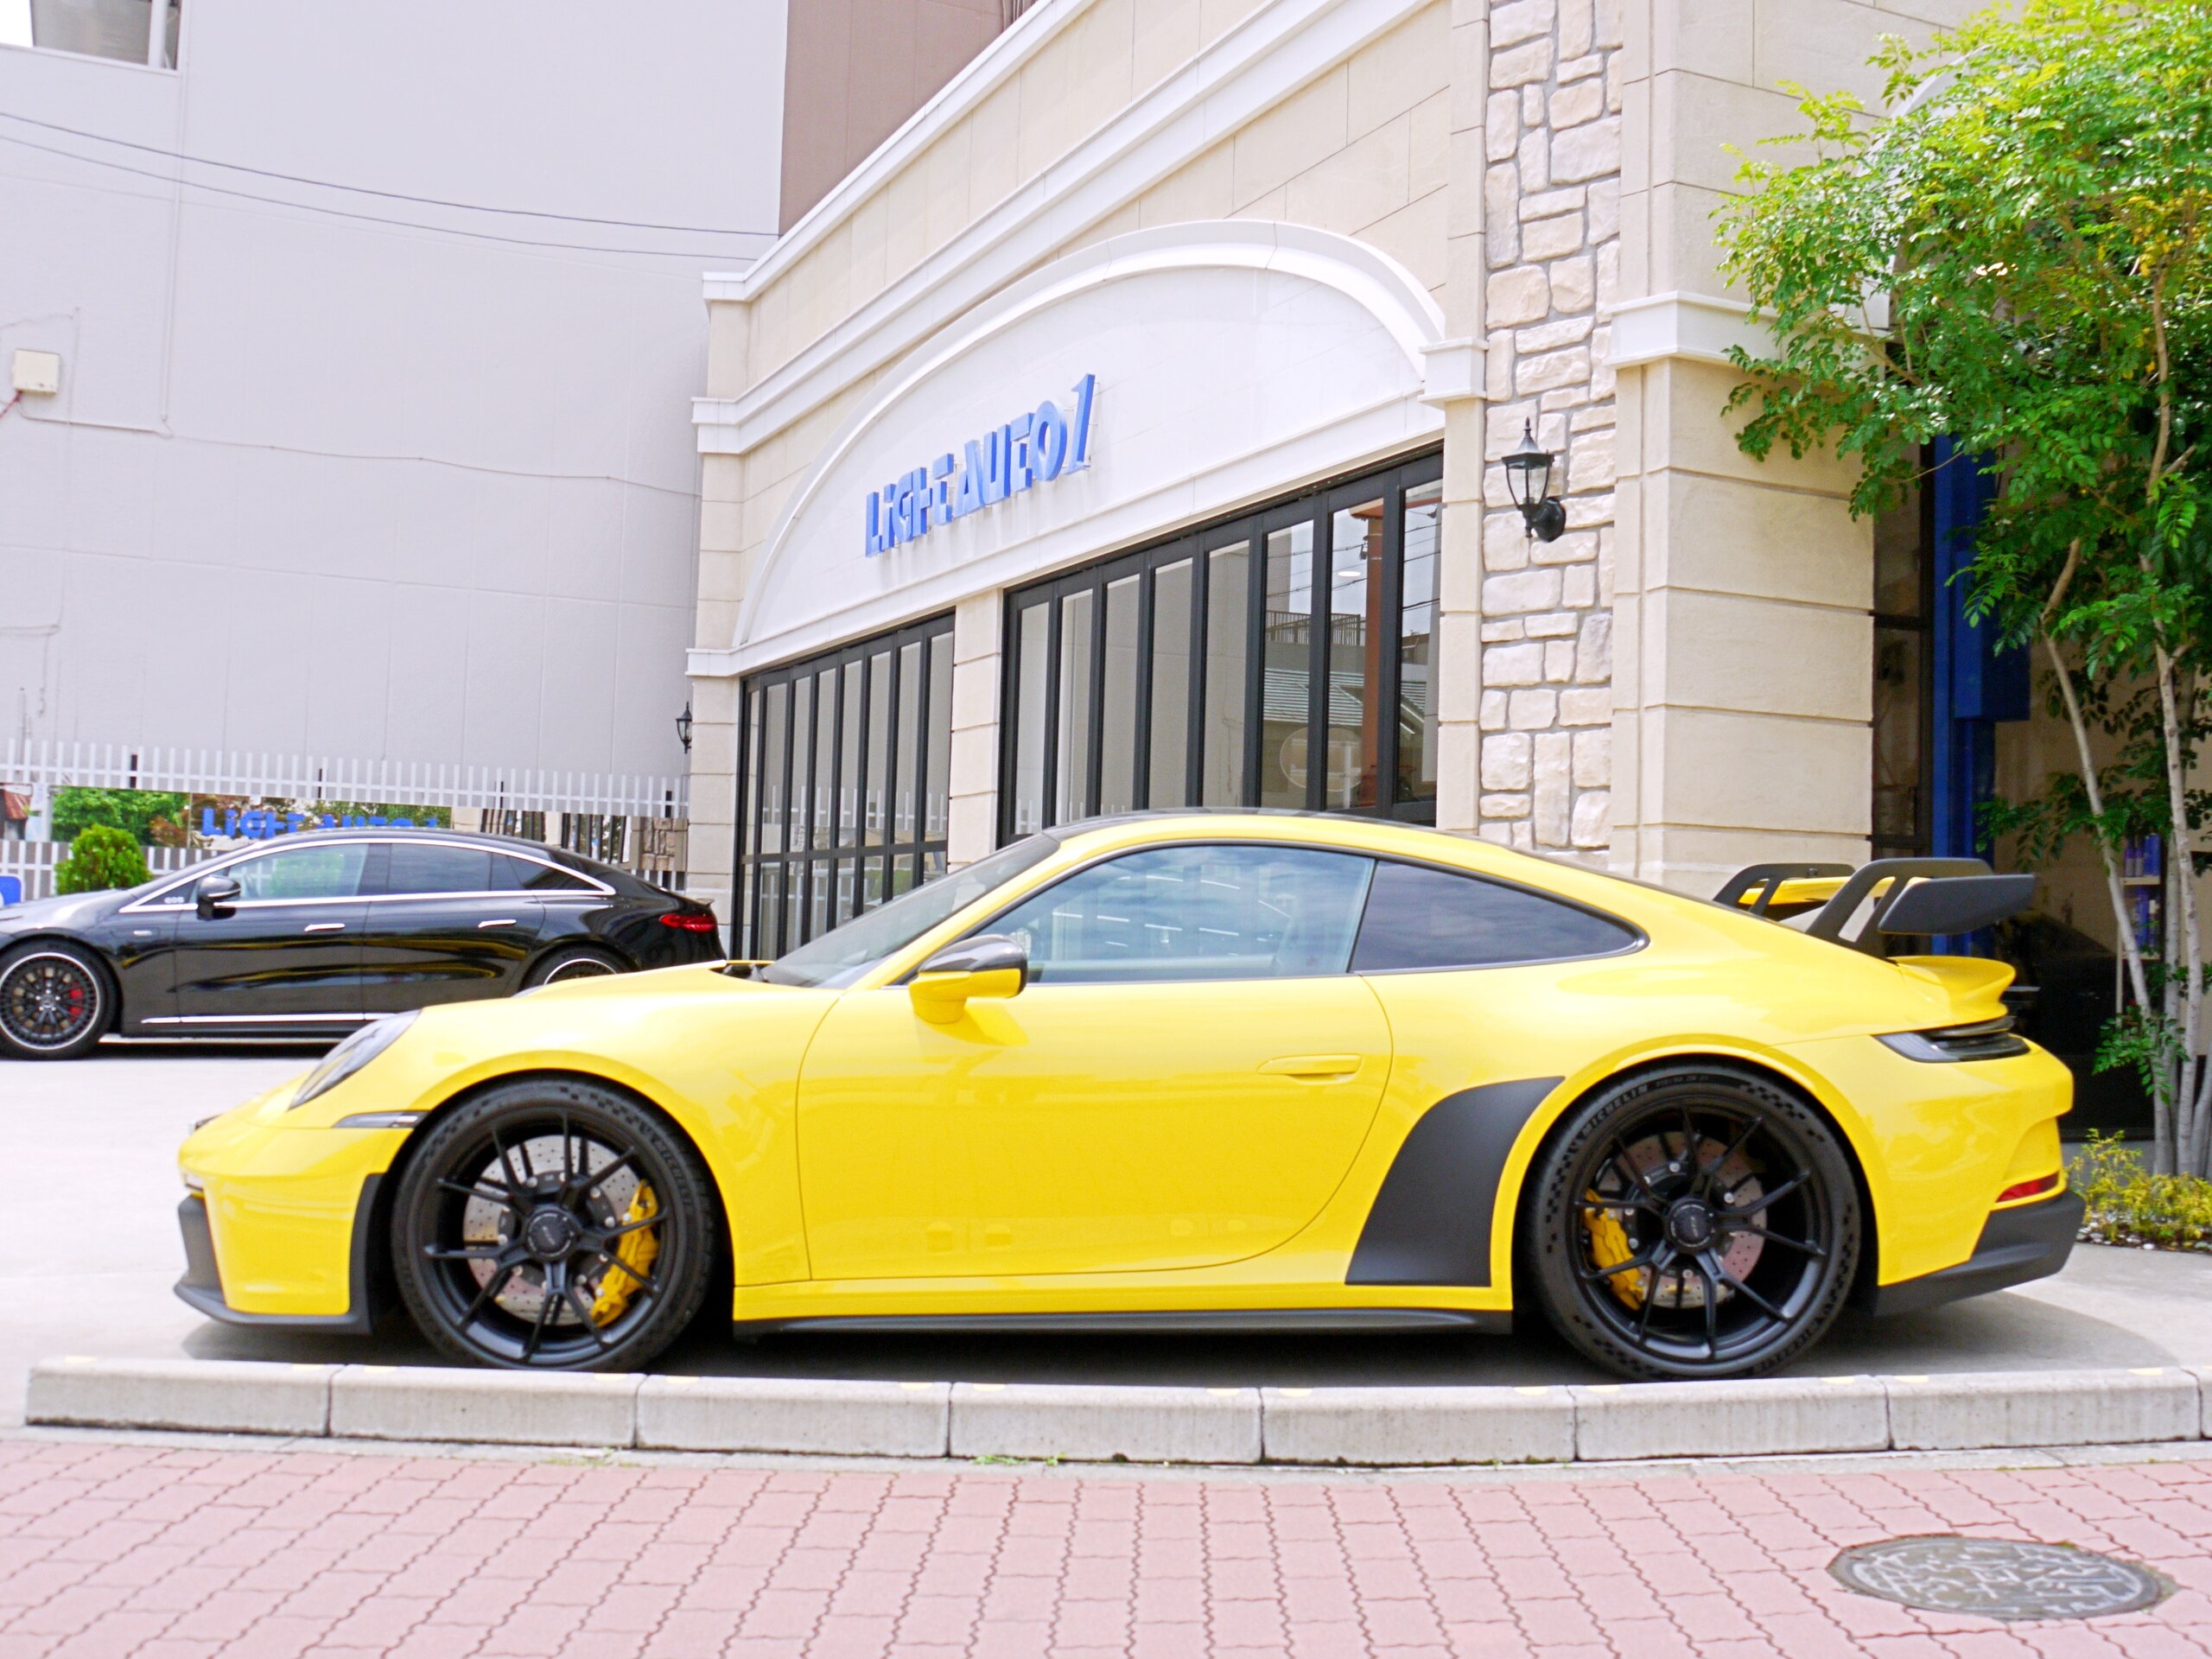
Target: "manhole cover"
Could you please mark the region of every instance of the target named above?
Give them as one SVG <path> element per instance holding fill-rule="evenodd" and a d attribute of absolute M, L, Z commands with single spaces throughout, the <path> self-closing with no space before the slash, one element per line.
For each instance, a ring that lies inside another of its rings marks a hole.
<path fill-rule="evenodd" d="M 2169 1594 L 2171 1586 L 2149 1568 L 2069 1546 L 1951 1536 L 1923 1536 L 1895 1539 L 1846 1549 L 1831 1564 L 1830 1573 L 1849 1589 L 1917 1609 L 2011 1619 L 2083 1619 L 2133 1611 L 2152 1605 Z"/>

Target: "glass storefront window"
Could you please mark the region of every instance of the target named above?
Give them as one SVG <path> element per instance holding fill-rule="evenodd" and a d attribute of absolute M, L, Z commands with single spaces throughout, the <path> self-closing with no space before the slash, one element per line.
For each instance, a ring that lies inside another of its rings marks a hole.
<path fill-rule="evenodd" d="M 1872 849 L 1876 857 L 1925 855 L 1932 842 L 1928 784 L 1931 634 L 1929 626 L 1931 562 L 1928 556 L 1932 533 L 1926 492 L 1916 482 L 1901 500 L 1875 518 L 1875 609 L 1873 711 Z"/>
<path fill-rule="evenodd" d="M 924 872 L 943 872 L 948 800 L 952 646 L 950 619 L 943 617 L 747 678 L 742 717 L 744 798 L 739 803 L 739 952 L 747 957 L 774 957 L 914 886 Z"/>
<path fill-rule="evenodd" d="M 1249 543 L 1241 541 L 1210 550 L 1207 556 L 1206 652 L 1204 667 L 1204 719 L 1198 736 L 1202 744 L 1201 804 L 1233 807 L 1245 800 L 1248 693 Z"/>
<path fill-rule="evenodd" d="M 1436 579 L 1440 543 L 1442 493 L 1440 480 L 1420 485 L 1404 493 L 1398 643 L 1399 682 L 1396 702 L 1398 743 L 1394 801 L 1433 803 L 1436 792 L 1436 710 L 1433 686 Z"/>
<path fill-rule="evenodd" d="M 1425 823 L 1434 816 L 1434 744 L 1432 670 L 1441 458 L 1431 454 L 1018 590 L 1008 598 L 1001 838 L 1101 814 L 1197 803 L 1381 813 Z"/>

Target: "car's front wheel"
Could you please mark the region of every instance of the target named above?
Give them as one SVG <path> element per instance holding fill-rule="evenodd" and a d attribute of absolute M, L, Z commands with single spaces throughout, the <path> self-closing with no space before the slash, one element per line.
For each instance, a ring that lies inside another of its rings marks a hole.
<path fill-rule="evenodd" d="M 32 941 L 0 957 L 0 1052 L 21 1058 L 65 1059 L 79 1058 L 94 1049 L 111 1022 L 111 980 L 97 956 L 83 947 L 60 941 Z"/>
<path fill-rule="evenodd" d="M 691 1148 L 654 1114 L 623 1094 L 580 1079 L 524 1081 L 493 1089 L 435 1122 L 406 1167 L 393 1205 L 392 1244 L 399 1289 L 415 1323 L 447 1354 L 493 1367 L 620 1371 L 644 1366 L 683 1330 L 703 1303 L 715 1252 L 711 1180 Z"/>
<path fill-rule="evenodd" d="M 1840 1311 L 1857 1264 L 1862 1231 L 1858 1194 L 1839 1136 L 1823 1118 L 1793 1094 L 1751 1073 L 1687 1067 L 1644 1075 L 1601 1092 L 1575 1111 L 1536 1166 L 1528 1246 L 1544 1310 L 1555 1327 L 1582 1354 L 1618 1375 L 1637 1378 L 1715 1378 L 1757 1374 L 1784 1364 L 1820 1338 Z"/>

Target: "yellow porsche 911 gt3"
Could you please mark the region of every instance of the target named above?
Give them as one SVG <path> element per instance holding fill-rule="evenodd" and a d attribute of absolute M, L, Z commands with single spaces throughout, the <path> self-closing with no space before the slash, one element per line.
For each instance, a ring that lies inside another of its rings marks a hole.
<path fill-rule="evenodd" d="M 1097 820 L 1029 837 L 819 937 L 774 963 L 705 965 L 582 982 L 377 1020 L 309 1072 L 202 1127 L 182 1147 L 187 1301 L 219 1320 L 365 1332 L 395 1294 L 441 1350 L 487 1365 L 606 1370 L 645 1365 L 715 1296 L 744 1332 L 782 1327 L 1502 1329 L 1529 1302 L 1592 1360 L 1630 1377 L 1726 1377 L 1777 1367 L 1818 1339 L 1847 1300 L 1915 1309 L 2054 1272 L 2065 1262 L 2082 1211 L 2065 1185 L 2056 1123 L 2071 1099 L 2067 1070 L 2010 1030 L 2007 967 L 1967 956 L 1885 956 L 1883 941 L 1966 933 L 2021 906 L 2031 882 L 1966 860 L 1753 868 L 1709 902 L 1422 829 L 1338 817 L 1179 812 Z"/>

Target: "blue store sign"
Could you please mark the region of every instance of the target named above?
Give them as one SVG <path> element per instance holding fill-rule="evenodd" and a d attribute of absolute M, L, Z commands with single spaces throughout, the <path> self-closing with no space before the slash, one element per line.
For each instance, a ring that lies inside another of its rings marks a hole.
<path fill-rule="evenodd" d="M 959 457 L 949 451 L 868 496 L 865 505 L 866 555 L 872 557 L 925 536 L 931 529 L 988 507 L 1014 494 L 1086 467 L 1090 463 L 1096 375 L 1086 375 L 1074 387 L 1069 410 L 1051 399 L 966 444 Z"/>

